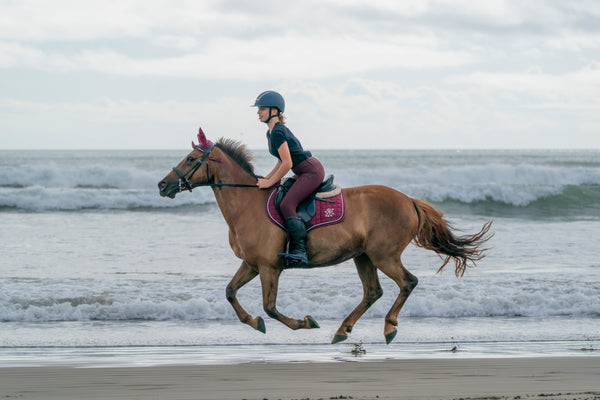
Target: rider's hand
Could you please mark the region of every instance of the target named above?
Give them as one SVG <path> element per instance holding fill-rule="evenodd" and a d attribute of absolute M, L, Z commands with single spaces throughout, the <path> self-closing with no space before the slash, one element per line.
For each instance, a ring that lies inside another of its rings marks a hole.
<path fill-rule="evenodd" d="M 270 183 L 268 179 L 258 178 L 257 187 L 260 189 L 267 189 L 273 186 L 274 185 Z"/>

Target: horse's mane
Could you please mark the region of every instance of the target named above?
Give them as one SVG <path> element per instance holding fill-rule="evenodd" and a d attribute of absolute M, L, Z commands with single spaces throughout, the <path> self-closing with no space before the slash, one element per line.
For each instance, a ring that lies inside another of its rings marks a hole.
<path fill-rule="evenodd" d="M 255 176 L 254 171 L 254 167 L 251 161 L 253 157 L 252 153 L 246 146 L 246 145 L 236 140 L 228 138 L 219 138 L 215 146 L 223 151 L 228 155 L 241 167 L 247 172 L 253 176 Z"/>

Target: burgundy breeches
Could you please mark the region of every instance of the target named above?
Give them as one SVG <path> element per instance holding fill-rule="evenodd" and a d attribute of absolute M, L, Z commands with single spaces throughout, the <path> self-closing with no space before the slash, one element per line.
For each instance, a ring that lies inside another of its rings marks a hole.
<path fill-rule="evenodd" d="M 315 157 L 310 157 L 299 164 L 292 169 L 298 178 L 281 202 L 280 207 L 281 214 L 285 218 L 298 216 L 296 211 L 299 204 L 316 190 L 322 182 L 324 178 L 324 169 L 321 163 Z"/>

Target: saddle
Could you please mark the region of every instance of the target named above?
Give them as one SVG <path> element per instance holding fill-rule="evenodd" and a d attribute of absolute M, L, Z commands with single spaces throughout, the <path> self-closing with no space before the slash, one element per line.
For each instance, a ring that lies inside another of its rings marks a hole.
<path fill-rule="evenodd" d="M 306 199 L 301 202 L 297 209 L 298 216 L 301 218 L 308 230 L 312 227 L 311 221 L 315 216 L 317 212 L 317 206 L 316 202 L 319 201 L 331 203 L 335 203 L 335 201 L 328 198 L 341 194 L 341 187 L 333 183 L 334 179 L 334 175 L 329 175 L 313 193 Z M 278 188 L 274 198 L 275 207 L 280 214 L 280 204 L 286 194 L 290 189 L 297 179 L 294 178 L 287 178 L 282 182 Z"/>

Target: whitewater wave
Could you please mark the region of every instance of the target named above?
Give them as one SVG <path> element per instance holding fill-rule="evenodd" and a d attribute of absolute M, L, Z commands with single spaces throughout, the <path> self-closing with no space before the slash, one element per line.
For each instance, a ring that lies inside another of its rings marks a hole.
<path fill-rule="evenodd" d="M 18 167 L 6 166 L 0 167 L 0 187 L 9 187 L 20 188 L 33 187 L 56 188 L 90 188 L 105 189 L 109 188 L 120 189 L 141 189 L 157 185 L 159 173 L 128 167 L 116 167 L 97 164 L 79 167 L 70 167 L 48 164 L 50 165 L 35 165 L 28 167 Z"/>
<path fill-rule="evenodd" d="M 522 207 L 544 198 L 560 195 L 569 187 L 600 187 L 600 169 L 583 167 L 560 167 L 523 164 L 516 165 L 488 164 L 490 165 L 430 168 L 424 166 L 401 169 L 384 169 L 377 171 L 348 170 L 336 175 L 338 179 L 348 182 L 348 186 L 375 183 L 390 186 L 412 197 L 425 199 L 439 203 L 450 200 L 467 204 L 486 201 L 493 201 L 513 206 Z"/>
<path fill-rule="evenodd" d="M 532 208 L 555 209 L 559 213 L 566 208 L 600 215 L 600 169 L 588 167 L 488 164 L 490 165 L 461 166 L 366 169 L 347 169 L 335 171 L 336 181 L 344 187 L 349 187 L 367 184 L 380 184 L 392 187 L 412 197 L 423 199 L 439 204 L 459 204 L 476 207 L 486 206 L 488 212 L 498 208 Z M 8 166 L 0 166 L 0 207 L 31 211 L 105 209 L 168 208 L 215 203 L 213 193 L 207 189 L 182 194 L 175 200 L 161 198 L 156 187 L 157 182 L 165 173 L 127 167 L 114 167 L 102 165 L 92 165 L 77 169 L 54 165 L 19 168 Z"/>
<path fill-rule="evenodd" d="M 88 281 L 48 282 L 32 291 L 31 284 L 4 281 L 4 291 L 0 296 L 0 321 L 13 322 L 84 321 L 93 320 L 112 321 L 135 320 L 236 320 L 236 316 L 224 296 L 226 281 L 213 280 L 191 285 L 187 281 L 161 282 L 136 281 L 115 283 L 96 281 L 95 285 L 102 288 L 91 293 Z M 547 317 L 551 316 L 600 317 L 600 302 L 597 277 L 587 278 L 586 282 L 565 275 L 554 280 L 530 279 L 522 277 L 517 280 L 504 279 L 500 276 L 463 280 L 447 279 L 439 277 L 424 277 L 402 311 L 402 316 L 447 318 L 472 317 Z M 278 297 L 278 308 L 290 316 L 312 315 L 319 319 L 340 319 L 349 314 L 362 298 L 362 289 L 358 282 L 342 279 L 332 279 L 317 287 L 309 282 L 284 282 Z M 369 318 L 384 318 L 399 291 L 391 282 L 382 282 L 385 294 L 365 315 Z M 255 287 L 238 297 L 252 315 L 263 315 L 260 290 Z"/>
<path fill-rule="evenodd" d="M 138 190 L 128 189 L 80 188 L 50 188 L 39 186 L 32 186 L 20 189 L 12 188 L 0 188 L 0 208 L 12 208 L 21 210 L 38 212 L 49 211 L 71 211 L 95 209 L 104 210 L 132 210 L 149 208 L 154 209 L 169 209 L 177 207 L 215 203 L 214 197 L 211 192 L 194 191 L 193 196 L 188 193 L 180 194 L 176 200 L 159 197 L 157 189 Z"/>

